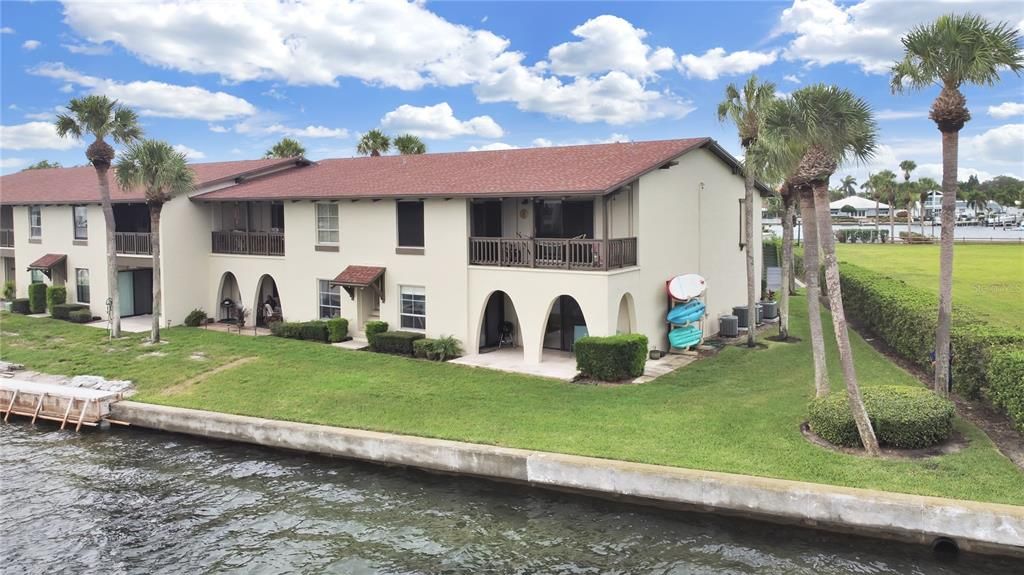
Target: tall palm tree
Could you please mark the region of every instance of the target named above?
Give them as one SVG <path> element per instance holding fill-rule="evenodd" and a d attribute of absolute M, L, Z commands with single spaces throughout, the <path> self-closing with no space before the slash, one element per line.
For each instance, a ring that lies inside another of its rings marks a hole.
<path fill-rule="evenodd" d="M 907 181 L 901 184 L 902 194 L 902 199 L 906 209 L 907 234 L 908 242 L 912 239 L 912 213 L 916 205 L 918 195 L 916 182 Z"/>
<path fill-rule="evenodd" d="M 357 152 L 361 155 L 367 155 L 376 157 L 388 152 L 391 147 L 391 139 L 379 129 L 373 129 L 362 135 L 357 147 Z"/>
<path fill-rule="evenodd" d="M 884 198 L 888 204 L 888 213 L 890 224 L 890 241 L 895 243 L 896 239 L 894 224 L 897 185 L 896 178 L 896 174 L 890 170 L 886 169 L 879 172 L 874 175 L 875 180 L 874 185 L 876 196 L 876 218 L 879 216 L 877 211 L 879 198 Z"/>
<path fill-rule="evenodd" d="M 160 342 L 160 322 L 162 294 L 161 283 L 161 215 L 163 205 L 174 196 L 190 192 L 195 186 L 194 174 L 188 165 L 185 154 L 177 151 L 169 143 L 153 140 L 143 140 L 129 145 L 117 163 L 115 170 L 119 187 L 126 191 L 143 187 L 151 221 L 153 269 L 152 287 L 153 307 L 151 333 L 151 342 Z"/>
<path fill-rule="evenodd" d="M 760 83 L 755 75 L 751 75 L 741 89 L 732 83 L 727 86 L 725 99 L 718 105 L 717 116 L 720 122 L 731 121 L 738 129 L 740 142 L 746 156 L 757 146 L 768 108 L 775 99 L 775 86 L 772 82 Z M 745 158 L 744 175 L 745 186 L 744 215 L 744 228 L 747 280 L 747 346 L 755 347 L 757 283 L 755 275 L 755 240 L 753 218 L 756 174 L 749 157 Z"/>
<path fill-rule="evenodd" d="M 857 181 L 855 177 L 851 175 L 847 175 L 840 181 L 841 189 L 846 197 L 855 196 L 856 190 Z"/>
<path fill-rule="evenodd" d="M 115 237 L 115 219 L 111 201 L 108 171 L 115 156 L 115 150 L 105 140 L 108 136 L 117 144 L 129 144 L 142 137 L 143 131 L 138 122 L 138 116 L 134 111 L 102 95 L 91 95 L 81 98 L 72 99 L 67 106 L 68 113 L 58 114 L 55 125 L 59 137 L 79 140 L 90 134 L 95 140 L 86 148 L 86 157 L 96 170 L 102 209 L 104 215 L 107 271 L 107 282 L 110 304 L 111 337 L 120 337 L 120 317 Z"/>
<path fill-rule="evenodd" d="M 400 155 L 413 155 L 424 154 L 427 150 L 426 146 L 419 137 L 411 134 L 405 134 L 395 138 L 393 143 Z"/>
<path fill-rule="evenodd" d="M 909 203 L 907 217 L 907 230 L 909 238 L 912 233 L 911 227 L 912 217 L 912 207 L 916 199 L 914 195 L 913 187 L 910 182 L 912 172 L 917 168 L 917 164 L 912 160 L 902 160 L 898 166 L 903 173 L 904 179 L 904 199 Z"/>
<path fill-rule="evenodd" d="M 903 37 L 904 57 L 892 67 L 891 88 L 894 94 L 908 89 L 919 90 L 935 85 L 941 86 L 941 91 L 932 105 L 929 116 L 936 124 L 942 135 L 942 217 L 940 259 L 940 283 L 935 355 L 934 389 L 941 395 L 948 395 L 954 233 L 957 184 L 959 131 L 971 117 L 960 88 L 964 83 L 989 86 L 997 84 L 1004 69 L 1019 75 L 1024 68 L 1024 51 L 1021 46 L 1021 34 L 1016 25 L 1006 22 L 994 24 L 975 14 L 942 15 L 932 23 L 916 27 Z"/>
<path fill-rule="evenodd" d="M 984 212 L 987 218 L 989 196 L 987 192 L 980 188 L 975 188 L 968 193 L 966 197 L 967 206 L 974 209 L 975 213 Z"/>
<path fill-rule="evenodd" d="M 307 150 L 296 140 L 291 138 L 285 137 L 268 150 L 265 154 L 263 158 L 279 158 L 284 159 L 304 156 Z"/>
<path fill-rule="evenodd" d="M 919 199 L 921 207 L 921 212 L 919 221 L 920 225 L 920 232 L 923 237 L 924 234 L 924 207 L 929 198 L 931 193 L 935 191 L 939 191 L 941 188 L 940 184 L 931 178 L 924 177 L 918 179 L 916 188 L 919 194 Z"/>
<path fill-rule="evenodd" d="M 878 455 L 878 442 L 863 402 L 857 378 L 844 309 L 828 197 L 829 180 L 839 165 L 849 160 L 864 161 L 872 157 L 877 146 L 877 126 L 867 103 L 847 90 L 822 84 L 817 84 L 795 91 L 789 99 L 782 101 L 780 114 L 771 114 L 768 130 L 779 137 L 792 140 L 802 152 L 797 168 L 791 181 L 805 193 L 813 196 L 814 208 L 824 262 L 826 284 L 840 360 L 850 408 L 862 443 L 869 455 Z"/>

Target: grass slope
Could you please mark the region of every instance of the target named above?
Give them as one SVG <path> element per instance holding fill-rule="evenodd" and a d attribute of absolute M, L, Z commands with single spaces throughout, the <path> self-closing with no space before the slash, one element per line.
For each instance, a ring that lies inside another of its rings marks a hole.
<path fill-rule="evenodd" d="M 956 244 L 954 251 L 954 279 L 953 294 L 955 306 L 978 314 L 980 320 L 995 325 L 1024 328 L 1024 247 L 1017 245 Z M 939 245 L 837 244 L 839 259 L 904 281 L 937 294 L 939 290 Z"/>
<path fill-rule="evenodd" d="M 918 461 L 871 460 L 827 451 L 807 443 L 799 432 L 813 384 L 804 299 L 795 299 L 794 333 L 805 340 L 797 344 L 772 344 L 766 349 L 750 350 L 734 347 L 645 385 L 606 387 L 576 385 L 552 380 L 338 349 L 320 344 L 266 337 L 255 338 L 177 327 L 164 332 L 169 343 L 157 346 L 159 355 L 136 334 L 108 345 L 103 331 L 52 320 L 3 315 L 0 356 L 48 373 L 95 374 L 136 380 L 140 401 L 249 415 L 676 466 L 910 493 L 1024 505 L 1024 474 L 998 452 L 984 434 L 967 422 L 957 421 L 957 429 L 971 440 L 971 446 L 959 453 Z M 918 385 L 916 381 L 853 335 L 859 377 L 865 386 L 884 384 Z M 829 347 L 832 380 L 838 390 L 841 380 L 834 344 Z M 206 353 L 206 360 L 191 359 L 194 351 Z M 214 372 L 217 367 L 233 362 L 234 366 Z"/>

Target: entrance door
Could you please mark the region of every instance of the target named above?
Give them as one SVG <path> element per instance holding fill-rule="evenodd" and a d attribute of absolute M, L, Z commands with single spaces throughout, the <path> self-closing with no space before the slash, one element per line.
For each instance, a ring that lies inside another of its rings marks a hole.
<path fill-rule="evenodd" d="M 375 321 L 380 319 L 380 302 L 377 293 L 374 289 L 367 287 L 357 288 L 356 294 L 357 312 L 357 323 L 359 331 L 365 331 L 365 324 L 369 321 Z"/>
<path fill-rule="evenodd" d="M 135 315 L 134 280 L 134 275 L 132 271 L 122 271 L 118 273 L 118 283 L 119 309 L 121 317 L 126 317 Z"/>
<path fill-rule="evenodd" d="M 570 296 L 558 296 L 553 305 L 551 312 L 548 318 L 543 345 L 545 348 L 566 351 L 573 351 L 575 341 L 588 334 L 586 323 L 581 309 L 575 299 Z"/>
<path fill-rule="evenodd" d="M 151 314 L 153 310 L 152 303 L 153 282 L 152 269 L 147 268 L 133 271 L 133 285 L 134 315 L 140 315 Z"/>
<path fill-rule="evenodd" d="M 491 295 L 485 308 L 483 322 L 481 347 L 497 347 L 500 341 L 502 325 L 505 321 L 504 304 L 505 295 L 499 291 Z"/>

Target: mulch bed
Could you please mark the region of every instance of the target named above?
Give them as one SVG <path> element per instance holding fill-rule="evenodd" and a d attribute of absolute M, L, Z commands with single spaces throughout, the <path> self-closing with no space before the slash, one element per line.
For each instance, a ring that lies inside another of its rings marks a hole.
<path fill-rule="evenodd" d="M 934 446 L 920 449 L 901 449 L 881 447 L 881 457 L 886 459 L 905 460 L 923 459 L 945 455 L 961 451 L 969 445 L 967 439 L 955 431 L 948 439 Z M 866 453 L 863 448 L 853 448 L 835 445 L 827 441 L 816 434 L 810 429 L 808 422 L 803 422 L 800 427 L 802 435 L 813 444 L 834 451 L 846 454 L 867 457 Z"/>

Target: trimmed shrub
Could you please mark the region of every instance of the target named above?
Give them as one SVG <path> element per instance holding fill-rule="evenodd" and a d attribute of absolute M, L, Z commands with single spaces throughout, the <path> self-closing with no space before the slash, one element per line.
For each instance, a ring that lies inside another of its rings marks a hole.
<path fill-rule="evenodd" d="M 607 337 L 586 336 L 576 341 L 575 352 L 577 368 L 584 377 L 605 381 L 618 381 L 638 377 L 643 374 L 648 351 L 648 338 L 641 334 L 621 334 Z"/>
<path fill-rule="evenodd" d="M 197 327 L 203 324 L 207 319 L 207 313 L 201 309 L 196 308 L 189 313 L 184 320 L 184 325 L 190 327 Z"/>
<path fill-rule="evenodd" d="M 14 313 L 26 315 L 30 313 L 30 302 L 28 298 L 16 298 L 11 300 L 11 312 Z"/>
<path fill-rule="evenodd" d="M 328 327 L 326 322 L 322 321 L 309 321 L 301 324 L 299 329 L 300 339 L 311 341 L 317 341 L 326 343 L 328 340 Z"/>
<path fill-rule="evenodd" d="M 88 309 L 88 305 L 78 304 L 55 304 L 51 310 L 51 316 L 56 319 L 69 320 L 71 312 L 84 309 Z"/>
<path fill-rule="evenodd" d="M 365 325 L 365 334 L 371 350 L 374 350 L 374 340 L 376 335 L 388 331 L 388 323 L 383 321 L 373 320 L 375 321 L 368 321 Z"/>
<path fill-rule="evenodd" d="M 1024 432 L 1024 346 L 994 346 L 988 353 L 990 370 L 988 395 L 994 404 L 1004 409 L 1013 421 L 1019 431 Z"/>
<path fill-rule="evenodd" d="M 270 328 L 272 335 L 279 337 L 294 339 L 301 339 L 301 324 L 296 322 L 282 322 L 274 322 L 270 324 Z"/>
<path fill-rule="evenodd" d="M 388 331 L 375 334 L 373 340 L 373 350 L 377 352 L 398 355 L 403 355 L 412 356 L 414 353 L 414 342 L 425 338 L 424 334 L 415 332 L 401 331 Z"/>
<path fill-rule="evenodd" d="M 328 341 L 333 343 L 340 342 L 346 339 L 348 335 L 348 320 L 341 317 L 336 317 L 326 321 L 328 333 Z"/>
<path fill-rule="evenodd" d="M 414 357 L 422 359 L 433 359 L 434 347 L 437 340 L 429 338 L 424 338 L 413 341 L 413 353 Z"/>
<path fill-rule="evenodd" d="M 67 303 L 67 292 L 65 286 L 48 286 L 46 289 L 46 297 L 47 309 L 51 314 L 55 305 Z"/>
<path fill-rule="evenodd" d="M 46 299 L 47 287 L 45 284 L 36 282 L 29 285 L 28 289 L 30 313 L 36 314 L 45 312 L 46 308 Z"/>
<path fill-rule="evenodd" d="M 436 361 L 447 361 L 461 356 L 463 350 L 460 341 L 456 338 L 452 336 L 443 336 L 438 339 L 424 338 L 413 341 L 413 353 L 414 357 Z"/>
<path fill-rule="evenodd" d="M 94 319 L 91 312 L 88 308 L 71 311 L 69 314 L 68 320 L 74 323 L 89 323 Z"/>
<path fill-rule="evenodd" d="M 15 300 L 16 294 L 16 285 L 14 280 L 7 280 L 4 282 L 3 293 L 3 299 L 9 301 Z"/>
<path fill-rule="evenodd" d="M 926 388 L 906 386 L 881 386 L 865 388 L 862 392 L 863 401 L 880 445 L 905 449 L 923 448 L 937 444 L 949 437 L 952 431 L 955 409 L 952 402 L 938 396 Z M 861 443 L 854 419 L 850 410 L 847 397 L 844 391 L 812 400 L 809 405 L 809 421 L 811 429 L 820 437 L 835 445 L 850 447 L 860 447 Z"/>

